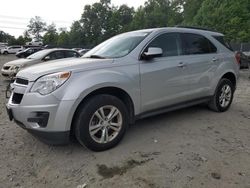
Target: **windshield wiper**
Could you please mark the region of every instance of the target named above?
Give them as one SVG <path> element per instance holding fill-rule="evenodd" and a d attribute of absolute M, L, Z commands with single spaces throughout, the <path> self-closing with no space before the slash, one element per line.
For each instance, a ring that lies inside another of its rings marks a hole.
<path fill-rule="evenodd" d="M 104 59 L 107 58 L 102 56 L 96 55 L 90 55 L 89 58 L 96 58 L 100 59 Z"/>

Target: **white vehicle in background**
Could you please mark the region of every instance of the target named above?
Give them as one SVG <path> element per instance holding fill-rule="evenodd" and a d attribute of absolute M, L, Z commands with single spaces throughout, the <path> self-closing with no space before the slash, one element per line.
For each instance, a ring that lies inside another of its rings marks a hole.
<path fill-rule="evenodd" d="M 2 48 L 3 49 L 7 47 L 7 43 L 4 43 L 0 42 L 0 52 Z"/>
<path fill-rule="evenodd" d="M 15 46 L 4 47 L 6 48 L 1 49 L 1 54 L 14 54 L 18 52 L 23 50 L 24 48 L 23 47 L 18 45 L 13 45 Z"/>
<path fill-rule="evenodd" d="M 29 46 L 42 46 L 43 44 L 43 42 L 39 39 L 33 39 L 32 41 L 28 42 L 26 42 L 26 45 Z"/>

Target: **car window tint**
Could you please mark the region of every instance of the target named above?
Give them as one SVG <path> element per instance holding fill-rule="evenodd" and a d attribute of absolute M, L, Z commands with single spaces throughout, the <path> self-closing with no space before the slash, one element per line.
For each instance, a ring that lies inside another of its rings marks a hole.
<path fill-rule="evenodd" d="M 227 48 L 232 51 L 234 51 L 231 46 L 230 43 L 225 41 L 223 36 L 213 36 L 215 39 Z"/>
<path fill-rule="evenodd" d="M 196 54 L 200 54 L 215 53 L 217 50 L 215 46 L 206 38 L 203 36 L 197 34 L 185 33 L 181 35 L 183 36 L 182 37 L 183 51 L 185 55 Z"/>
<path fill-rule="evenodd" d="M 56 51 L 54 52 L 53 52 L 49 55 L 51 60 L 64 58 L 64 54 L 63 51 Z"/>
<path fill-rule="evenodd" d="M 157 37 L 148 45 L 147 50 L 150 47 L 157 47 L 162 49 L 163 51 L 163 57 L 170 56 L 176 56 L 180 55 L 179 40 L 179 35 L 176 33 L 164 33 L 166 34 L 162 34 Z"/>
<path fill-rule="evenodd" d="M 79 57 L 78 53 L 73 51 L 65 51 L 66 56 L 64 57 Z"/>

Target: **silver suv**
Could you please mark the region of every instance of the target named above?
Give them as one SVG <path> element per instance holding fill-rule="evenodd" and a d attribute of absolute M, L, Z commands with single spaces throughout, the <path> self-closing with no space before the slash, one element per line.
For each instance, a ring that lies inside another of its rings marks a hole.
<path fill-rule="evenodd" d="M 13 85 L 13 91 L 7 105 L 7 111 L 11 120 L 13 119 L 16 123 L 45 142 L 55 144 L 62 144 L 68 142 L 73 135 L 79 142 L 94 151 L 100 151 L 108 149 L 117 145 L 126 132 L 128 125 L 141 118 L 205 102 L 213 111 L 224 112 L 230 107 L 236 87 L 236 83 L 239 73 L 239 66 L 234 53 L 225 45 L 222 34 L 215 32 L 198 29 L 179 28 L 162 28 L 134 31 L 118 35 L 102 43 L 85 54 L 82 58 L 56 61 L 33 66 L 20 71 Z"/>

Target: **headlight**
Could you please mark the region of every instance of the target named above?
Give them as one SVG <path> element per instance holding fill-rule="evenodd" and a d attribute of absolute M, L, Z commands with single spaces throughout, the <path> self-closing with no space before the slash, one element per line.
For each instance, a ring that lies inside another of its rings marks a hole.
<path fill-rule="evenodd" d="M 21 67 L 16 65 L 13 65 L 10 70 L 15 70 L 13 71 L 18 72 L 19 71 Z"/>
<path fill-rule="evenodd" d="M 70 72 L 59 72 L 57 73 L 50 74 L 39 78 L 34 84 L 31 89 L 30 92 L 37 92 L 41 94 L 42 95 L 46 95 L 54 91 L 62 85 L 67 81 L 71 74 Z"/>

